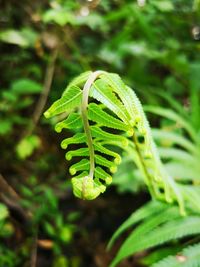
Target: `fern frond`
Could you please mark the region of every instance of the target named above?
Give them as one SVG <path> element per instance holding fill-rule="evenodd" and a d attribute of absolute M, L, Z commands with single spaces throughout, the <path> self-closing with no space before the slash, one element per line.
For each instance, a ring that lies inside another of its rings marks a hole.
<path fill-rule="evenodd" d="M 197 176 L 197 171 L 190 165 L 183 164 L 183 162 L 177 161 L 171 161 L 167 163 L 166 162 L 165 167 L 168 172 L 174 179 L 174 180 L 179 181 L 193 181 L 193 182 L 197 181 L 198 177 Z"/>
<path fill-rule="evenodd" d="M 194 153 L 196 152 L 196 148 L 193 143 L 186 139 L 186 138 L 175 133 L 169 132 L 164 130 L 156 129 L 152 129 L 152 133 L 155 140 L 158 140 L 162 142 L 162 141 L 166 140 L 172 142 L 174 144 L 178 145 L 192 153 Z"/>
<path fill-rule="evenodd" d="M 197 139 L 195 131 L 193 127 L 187 121 L 187 120 L 176 113 L 169 109 L 165 109 L 160 107 L 149 106 L 145 106 L 144 109 L 145 111 L 153 113 L 169 119 L 177 123 L 186 130 L 193 140 L 196 141 Z"/>
<path fill-rule="evenodd" d="M 109 250 L 118 237 L 129 228 L 134 226 L 141 221 L 153 215 L 158 214 L 162 211 L 166 209 L 167 205 L 164 203 L 155 201 L 151 201 L 137 210 L 136 212 L 133 212 L 127 220 L 117 229 L 109 242 L 108 247 Z"/>
<path fill-rule="evenodd" d="M 139 230 L 134 232 L 129 236 L 121 247 L 115 258 L 109 267 L 114 267 L 124 258 L 136 252 L 141 251 L 145 249 L 154 247 L 178 238 L 182 238 L 188 236 L 194 235 L 200 233 L 199 224 L 200 226 L 200 220 L 199 216 L 192 216 L 184 218 L 175 219 L 177 216 L 177 210 L 174 215 L 169 213 L 167 219 L 171 221 L 164 224 L 159 227 L 152 229 L 153 228 L 147 229 L 151 231 L 149 233 L 144 226 L 143 231 Z"/>
<path fill-rule="evenodd" d="M 161 158 L 171 158 L 175 160 L 178 160 L 184 162 L 191 163 L 195 163 L 195 159 L 192 155 L 185 151 L 180 149 L 174 148 L 160 148 L 158 149 L 159 153 L 159 156 L 160 154 Z"/>
<path fill-rule="evenodd" d="M 182 193 L 182 194 L 188 205 L 188 208 L 194 212 L 199 213 L 200 215 L 200 204 L 199 206 L 200 200 L 200 189 L 199 180 L 200 179 L 196 178 L 197 179 L 196 186 L 188 185 L 179 185 L 180 190 Z M 195 179 L 194 182 L 195 184 Z"/>
<path fill-rule="evenodd" d="M 193 245 L 185 248 L 176 255 L 174 256 L 169 256 L 156 263 L 150 266 L 153 267 L 199 267 L 200 265 L 200 243 L 197 244 Z"/>
<path fill-rule="evenodd" d="M 84 157 L 81 161 L 73 165 L 70 169 L 72 175 L 79 171 L 89 170 L 87 177 L 91 177 L 95 184 L 92 188 L 90 186 L 92 199 L 102 191 L 102 180 L 106 179 L 106 173 L 96 171 L 100 165 L 102 169 L 106 168 L 105 172 L 109 172 L 114 173 L 117 169 L 116 165 L 121 162 L 121 157 L 118 153 L 107 148 L 107 145 L 111 144 L 132 153 L 133 160 L 141 171 L 153 197 L 168 201 L 177 201 L 183 214 L 184 210 L 183 203 L 179 189 L 164 169 L 161 162 L 152 138 L 149 124 L 144 113 L 140 102 L 132 89 L 127 86 L 117 74 L 109 73 L 102 71 L 88 72 L 84 73 L 72 81 L 64 92 L 61 98 L 54 103 L 45 113 L 46 118 L 65 112 L 69 113 L 68 118 L 63 121 L 58 123 L 55 128 L 57 132 L 61 132 L 63 128 L 70 129 L 78 129 L 82 132 L 76 134 L 62 141 L 61 147 L 65 149 L 72 144 L 84 144 L 83 149 L 73 150 L 76 152 L 69 151 L 66 155 L 67 161 L 75 157 Z M 87 190 L 87 197 L 78 189 L 75 194 L 86 199 L 91 199 Z M 78 184 L 80 190 L 80 184 L 84 185 L 84 190 L 87 182 L 83 178 Z M 107 132 L 109 128 L 114 129 L 114 133 Z M 78 181 L 78 177 L 73 180 L 74 186 Z M 131 142 L 132 144 L 130 149 L 126 149 Z M 97 100 L 98 104 L 93 102 Z"/>

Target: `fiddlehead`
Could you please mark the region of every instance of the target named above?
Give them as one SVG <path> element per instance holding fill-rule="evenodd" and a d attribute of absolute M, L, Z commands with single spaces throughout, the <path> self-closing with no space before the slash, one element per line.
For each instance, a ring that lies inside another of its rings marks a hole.
<path fill-rule="evenodd" d="M 61 98 L 54 103 L 44 114 L 48 118 L 61 113 L 68 112 L 69 114 L 67 118 L 56 125 L 55 129 L 58 133 L 64 129 L 76 129 L 79 131 L 72 136 L 62 141 L 61 147 L 65 149 L 72 144 L 81 144 L 81 148 L 66 152 L 66 159 L 70 160 L 74 157 L 84 157 L 69 168 L 72 177 L 79 171 L 79 175 L 72 178 L 73 191 L 77 197 L 85 199 L 93 199 L 106 190 L 106 186 L 111 183 L 112 177 L 111 173 L 115 172 L 121 160 L 119 152 L 114 150 L 116 146 L 121 149 L 125 149 L 129 153 L 134 155 L 133 160 L 142 173 L 152 196 L 161 199 L 168 201 L 176 200 L 179 204 L 182 212 L 184 211 L 183 202 L 177 187 L 172 179 L 166 172 L 162 165 L 152 138 L 150 128 L 140 102 L 132 89 L 125 85 L 121 79 L 117 74 L 108 73 L 104 71 L 97 71 L 84 73 L 72 81 L 64 92 Z"/>

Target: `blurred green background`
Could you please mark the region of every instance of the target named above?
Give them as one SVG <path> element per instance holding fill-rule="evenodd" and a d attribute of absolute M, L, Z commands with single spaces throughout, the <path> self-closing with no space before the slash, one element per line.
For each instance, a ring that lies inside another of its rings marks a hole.
<path fill-rule="evenodd" d="M 0 267 L 34 266 L 43 267 L 49 266 L 58 267 L 106 267 L 112 258 L 116 247 L 109 253 L 104 249 L 111 235 L 120 224 L 132 211 L 145 202 L 149 197 L 142 182 L 131 171 L 126 173 L 127 165 L 122 165 L 114 180 L 114 186 L 98 199 L 92 202 L 78 200 L 72 195 L 67 163 L 64 158 L 64 152 L 58 147 L 62 137 L 53 132 L 54 120 L 48 121 L 42 115 L 44 110 L 59 97 L 70 80 L 84 71 L 100 69 L 118 73 L 136 92 L 143 104 L 174 108 L 179 104 L 189 113 L 191 122 L 198 135 L 200 127 L 200 87 L 199 83 L 200 71 L 200 0 L 140 0 L 136 1 L 120 0 L 42 0 L 28 1 L 0 0 L 0 49 L 1 53 L 0 68 L 1 77 L 0 98 L 0 246 Z M 157 127 L 174 128 L 164 119 L 148 114 L 151 125 Z M 133 266 L 129 261 L 124 261 L 120 266 Z M 135 259 L 135 266 L 139 266 L 139 260 Z"/>

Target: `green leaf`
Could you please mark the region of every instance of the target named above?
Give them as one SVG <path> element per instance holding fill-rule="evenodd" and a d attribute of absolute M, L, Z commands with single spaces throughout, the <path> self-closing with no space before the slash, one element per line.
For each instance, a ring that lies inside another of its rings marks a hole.
<path fill-rule="evenodd" d="M 109 168 L 112 173 L 116 172 L 117 170 L 117 169 L 116 165 L 112 162 L 101 156 L 96 154 L 95 157 L 95 161 L 96 163 L 105 167 Z"/>
<path fill-rule="evenodd" d="M 29 43 L 27 39 L 25 37 L 21 32 L 22 31 L 19 31 L 11 29 L 9 30 L 8 30 L 0 32 L 0 40 L 7 43 L 18 45 L 22 47 L 28 47 Z"/>
<path fill-rule="evenodd" d="M 99 179 L 101 179 L 105 181 L 107 185 L 111 184 L 112 180 L 112 176 L 111 176 L 100 167 L 99 166 L 95 168 L 95 177 Z"/>
<path fill-rule="evenodd" d="M 63 121 L 60 122 L 56 124 L 55 129 L 56 132 L 60 133 L 62 130 L 63 129 L 77 129 L 83 127 L 82 122 L 82 120 L 80 114 L 76 113 L 72 113 L 70 114 L 69 114 L 68 118 Z"/>
<path fill-rule="evenodd" d="M 61 9 L 51 9 L 46 11 L 43 16 L 43 21 L 46 23 L 50 22 L 54 22 L 61 26 L 63 26 L 67 24 L 67 23 L 72 24 L 76 23 L 75 22 L 75 18 L 74 14 L 68 11 L 68 10 L 63 9 L 59 8 Z"/>
<path fill-rule="evenodd" d="M 94 30 L 99 29 L 100 29 L 105 26 L 104 19 L 100 14 L 96 13 L 93 10 L 93 12 L 88 14 L 88 16 L 78 16 L 76 20 L 76 25 L 86 25 L 92 29 Z"/>
<path fill-rule="evenodd" d="M 84 143 L 86 142 L 86 138 L 85 133 L 78 133 L 76 134 L 72 137 L 64 139 L 61 143 L 61 147 L 64 149 L 65 149 L 69 146 L 67 145 L 74 144 L 79 144 Z"/>
<path fill-rule="evenodd" d="M 148 203 L 140 208 L 132 214 L 131 215 L 115 232 L 110 241 L 109 240 L 108 249 L 110 249 L 113 245 L 113 244 L 120 235 L 125 231 L 132 226 L 149 217 L 160 212 L 167 207 L 167 205 L 156 201 L 152 201 Z"/>
<path fill-rule="evenodd" d="M 118 141 L 119 143 L 120 141 L 122 146 L 127 146 L 128 144 L 128 140 L 124 137 L 119 135 L 108 133 L 105 131 L 101 129 L 96 126 L 91 126 L 91 128 L 92 136 L 99 139 L 100 140 L 112 140 L 116 141 L 116 145 Z"/>
<path fill-rule="evenodd" d="M 0 203 L 0 222 L 7 218 L 9 214 L 8 210 L 6 206 L 4 204 Z"/>
<path fill-rule="evenodd" d="M 44 115 L 46 118 L 50 118 L 51 117 L 67 111 L 71 111 L 74 108 L 80 105 L 82 92 L 80 88 L 76 86 L 73 86 L 69 87 L 65 94 L 58 100 L 54 102 L 50 108 L 44 113 Z"/>
<path fill-rule="evenodd" d="M 39 137 L 35 135 L 31 135 L 26 137 L 19 142 L 16 148 L 17 156 L 18 154 L 19 158 L 24 159 L 30 156 L 31 156 L 35 149 L 39 147 L 40 145 L 40 141 Z"/>
<path fill-rule="evenodd" d="M 164 89 L 160 89 L 158 92 L 157 89 L 154 93 L 160 96 L 166 100 L 170 105 L 172 109 L 177 111 L 179 115 L 184 116 L 182 117 L 187 118 L 187 112 L 183 107 L 182 103 L 177 102 L 176 98 L 173 98 L 168 92 L 164 91 L 162 90 Z M 169 86 L 174 88 L 174 85 Z"/>
<path fill-rule="evenodd" d="M 100 79 L 96 80 L 90 90 L 90 96 L 102 103 L 115 114 L 123 121 L 126 123 L 130 122 L 129 121 L 127 117 L 127 113 L 121 102 L 116 96 L 110 89 L 107 83 Z"/>
<path fill-rule="evenodd" d="M 90 163 L 89 160 L 85 159 L 83 159 L 77 163 L 73 164 L 70 168 L 69 170 L 71 175 L 75 175 L 76 173 L 76 172 L 85 170 L 89 170 Z"/>
<path fill-rule="evenodd" d="M 174 7 L 172 2 L 167 0 L 158 1 L 160 0 L 156 1 L 153 1 L 153 5 L 157 7 L 160 11 L 165 12 L 169 12 L 173 11 Z"/>
<path fill-rule="evenodd" d="M 12 123 L 13 125 L 12 121 L 8 120 L 4 120 L 0 119 L 0 135 L 5 135 L 10 133 L 12 129 Z"/>
<path fill-rule="evenodd" d="M 164 130 L 156 129 L 152 129 L 153 136 L 156 140 L 165 141 L 167 140 L 169 143 L 169 141 L 180 146 L 193 153 L 196 151 L 196 147 L 194 146 L 192 142 L 189 141 L 189 140 L 182 136 L 178 134 Z"/>
<path fill-rule="evenodd" d="M 106 112 L 102 110 L 102 108 L 98 107 L 100 106 L 94 103 L 90 103 L 88 109 L 88 115 L 89 119 L 101 125 L 99 126 L 105 126 L 111 128 L 120 130 L 124 131 L 128 131 L 130 130 L 130 126 L 127 125 L 118 119 L 110 115 Z"/>
<path fill-rule="evenodd" d="M 200 265 L 200 243 L 187 247 L 178 253 L 174 256 L 169 256 L 154 264 L 151 267 L 193 267 L 199 267 Z"/>
<path fill-rule="evenodd" d="M 200 200 L 200 186 L 196 185 L 197 186 L 187 185 L 179 185 L 179 187 L 186 202 L 189 207 L 193 212 L 198 213 L 200 214 L 200 204 L 199 206 Z M 197 183 L 198 185 L 198 180 Z"/>
<path fill-rule="evenodd" d="M 159 152 L 159 156 L 160 154 L 161 158 L 172 158 L 172 159 L 180 161 L 189 163 L 193 163 L 195 162 L 195 158 L 190 154 L 189 153 L 184 151 L 180 149 L 172 148 L 159 148 L 158 150 Z"/>
<path fill-rule="evenodd" d="M 23 47 L 21 48 L 34 47 L 35 43 L 37 39 L 38 35 L 33 29 L 34 28 L 24 28 L 20 30 L 9 29 L 0 32 L 0 40 L 6 43 L 17 45 Z"/>
<path fill-rule="evenodd" d="M 61 255 L 56 257 L 55 258 L 53 264 L 53 266 L 51 267 L 68 267 L 70 266 L 69 261 L 65 256 Z"/>
<path fill-rule="evenodd" d="M 130 95 L 128 94 L 128 90 L 127 88 L 119 76 L 119 75 L 111 73 L 106 73 L 101 75 L 101 79 L 106 83 L 109 84 L 109 85 L 120 98 L 129 114 L 129 119 L 131 119 L 138 114 L 138 112 L 134 107 L 132 99 L 132 95 Z"/>
<path fill-rule="evenodd" d="M 190 135 L 193 140 L 196 141 L 197 138 L 194 129 L 188 121 L 181 116 L 180 116 L 172 110 L 159 107 L 151 106 L 145 106 L 144 109 L 145 111 L 153 113 L 164 117 L 170 120 L 174 121 L 186 130 Z"/>
<path fill-rule="evenodd" d="M 12 92 L 18 95 L 31 94 L 40 93 L 42 89 L 42 85 L 32 80 L 23 78 L 25 79 L 20 79 L 13 82 L 12 83 L 11 88 Z"/>
<path fill-rule="evenodd" d="M 109 267 L 114 267 L 118 263 L 124 258 L 139 251 L 157 246 L 170 241 L 178 238 L 182 238 L 186 236 L 194 235 L 200 233 L 200 227 L 199 229 L 200 222 L 200 218 L 197 216 L 190 216 L 190 217 L 173 220 L 171 217 L 167 219 L 171 221 L 161 226 L 151 230 L 150 232 L 144 232 L 143 238 L 138 238 L 138 233 L 134 232 L 130 235 L 121 247 L 117 255 L 114 260 Z M 140 236 L 143 234 L 140 232 Z"/>
<path fill-rule="evenodd" d="M 71 227 L 67 225 L 66 225 L 62 227 L 61 228 L 59 234 L 60 235 L 60 239 L 62 242 L 67 244 L 68 243 L 71 241 L 73 234 Z"/>
<path fill-rule="evenodd" d="M 120 164 L 121 162 L 121 156 L 117 153 L 116 153 L 113 151 L 104 147 L 104 146 L 99 143 L 94 143 L 94 148 L 95 150 L 100 152 L 109 156 L 111 156 L 115 158 L 114 161 L 116 164 Z"/>
<path fill-rule="evenodd" d="M 191 165 L 187 165 L 180 161 L 181 162 L 176 162 L 172 161 L 170 162 L 165 164 L 165 167 L 168 172 L 173 178 L 174 179 L 181 182 L 182 181 L 188 181 L 192 180 L 193 181 L 197 180 L 197 173 L 199 173 L 199 171 L 198 171 L 193 168 L 191 168 Z"/>
<path fill-rule="evenodd" d="M 66 159 L 69 160 L 70 160 L 74 157 L 82 157 L 89 156 L 89 149 L 87 148 L 79 148 L 79 149 L 68 151 L 66 154 Z"/>

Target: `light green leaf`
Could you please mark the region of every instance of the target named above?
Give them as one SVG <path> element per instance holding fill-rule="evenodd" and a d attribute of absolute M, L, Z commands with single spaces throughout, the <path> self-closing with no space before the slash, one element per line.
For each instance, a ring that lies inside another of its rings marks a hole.
<path fill-rule="evenodd" d="M 105 139 L 118 142 L 122 142 L 121 143 L 122 146 L 126 146 L 128 145 L 128 141 L 127 138 L 124 137 L 116 134 L 112 134 L 107 132 L 96 126 L 91 126 L 91 128 L 92 136 L 99 139 L 100 140 L 105 140 Z"/>
<path fill-rule="evenodd" d="M 5 135 L 10 133 L 12 129 L 12 121 L 8 120 L 8 119 L 6 120 L 0 119 L 0 135 Z"/>
<path fill-rule="evenodd" d="M 168 12 L 173 11 L 174 7 L 172 2 L 168 0 L 161 0 L 163 1 L 156 0 L 158 1 L 153 1 L 153 5 L 157 7 L 160 11 L 164 12 Z"/>
<path fill-rule="evenodd" d="M 68 23 L 73 25 L 75 22 L 75 18 L 74 14 L 68 11 L 68 10 L 63 9 L 59 8 L 61 9 L 51 9 L 46 11 L 43 16 L 43 21 L 46 23 L 50 22 L 54 22 L 61 26 L 63 26 L 67 24 Z"/>
<path fill-rule="evenodd" d="M 28 47 L 29 43 L 28 41 L 23 34 L 19 31 L 10 29 L 11 30 L 8 30 L 0 32 L 0 40 L 7 43 L 18 45 L 24 47 Z"/>
<path fill-rule="evenodd" d="M 118 119 L 110 115 L 106 112 L 102 110 L 102 108 L 98 107 L 100 106 L 94 103 L 90 103 L 88 109 L 88 115 L 89 119 L 99 124 L 107 127 L 124 131 L 126 131 L 130 130 L 130 126 L 127 125 Z"/>
<path fill-rule="evenodd" d="M 76 113 L 71 113 L 66 120 L 64 120 L 56 124 L 55 129 L 55 131 L 59 133 L 61 132 L 63 128 L 68 129 L 75 129 L 83 127 L 82 122 L 82 120 L 80 114 Z"/>
<path fill-rule="evenodd" d="M 94 143 L 94 149 L 97 151 L 101 152 L 103 154 L 107 154 L 105 155 L 111 156 L 115 158 L 114 162 L 117 164 L 120 164 L 121 162 L 121 156 L 117 153 L 109 149 L 108 149 L 99 143 Z"/>
<path fill-rule="evenodd" d="M 197 150 L 196 149 L 192 142 L 189 141 L 189 140 L 182 136 L 178 134 L 164 130 L 156 129 L 152 129 L 153 136 L 156 140 L 163 141 L 172 142 L 172 144 L 176 144 L 180 146 L 193 153 Z"/>
<path fill-rule="evenodd" d="M 90 90 L 90 96 L 102 103 L 109 109 L 114 113 L 123 121 L 126 123 L 130 122 L 129 121 L 127 117 L 127 112 L 123 106 L 121 102 L 116 96 L 110 89 L 107 83 L 100 79 L 96 80 Z"/>
<path fill-rule="evenodd" d="M 67 111 L 69 111 L 80 105 L 82 92 L 80 88 L 76 86 L 71 86 L 61 98 L 53 103 L 51 107 L 44 113 L 44 115 L 46 118 L 50 118 L 51 117 Z"/>
<path fill-rule="evenodd" d="M 82 157 L 89 156 L 89 149 L 87 148 L 78 148 L 80 149 L 72 150 L 67 152 L 65 157 L 66 157 L 67 160 L 70 160 L 74 157 Z"/>
<path fill-rule="evenodd" d="M 89 160 L 85 159 L 83 159 L 77 163 L 73 164 L 70 168 L 69 170 L 71 175 L 75 175 L 76 173 L 76 172 L 80 171 L 89 170 L 90 163 Z"/>
<path fill-rule="evenodd" d="M 84 143 L 86 142 L 86 138 L 85 133 L 78 133 L 76 134 L 72 137 L 64 139 L 61 143 L 61 147 L 64 149 L 65 149 L 69 146 L 67 145 L 74 144 L 79 144 Z"/>
<path fill-rule="evenodd" d="M 190 135 L 193 140 L 196 141 L 197 138 L 194 129 L 190 123 L 173 111 L 172 110 L 159 107 L 151 106 L 145 106 L 144 109 L 145 111 L 153 113 L 164 117 L 175 122 L 186 130 Z"/>
<path fill-rule="evenodd" d="M 42 85 L 32 80 L 23 78 L 12 82 L 11 88 L 12 92 L 16 94 L 17 95 L 32 94 L 36 93 L 40 93 L 42 89 Z"/>
<path fill-rule="evenodd" d="M 97 154 L 95 156 L 95 162 L 100 165 L 105 167 L 109 168 L 112 173 L 116 172 L 117 168 L 115 164 L 112 162 L 101 156 Z"/>
<path fill-rule="evenodd" d="M 8 217 L 9 213 L 7 208 L 4 204 L 0 203 L 0 222 Z"/>
<path fill-rule="evenodd" d="M 0 32 L 0 40 L 4 42 L 20 46 L 24 48 L 29 47 L 33 47 L 36 41 L 37 37 L 37 33 L 31 28 L 24 28 L 20 30 L 17 30 L 9 29 Z"/>
<path fill-rule="evenodd" d="M 31 156 L 35 149 L 39 147 L 40 145 L 40 140 L 38 136 L 34 135 L 30 135 L 21 140 L 18 144 L 16 148 L 17 156 L 18 154 L 19 158 L 24 159 L 30 156 Z"/>
<path fill-rule="evenodd" d="M 112 176 L 111 176 L 100 167 L 99 166 L 95 168 L 95 177 L 99 179 L 101 179 L 105 181 L 107 185 L 111 184 L 112 180 Z"/>

